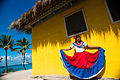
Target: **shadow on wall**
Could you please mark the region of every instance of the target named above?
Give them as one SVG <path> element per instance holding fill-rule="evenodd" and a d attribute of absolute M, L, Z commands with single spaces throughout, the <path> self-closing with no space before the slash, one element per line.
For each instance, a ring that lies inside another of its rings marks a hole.
<path fill-rule="evenodd" d="M 71 43 L 71 38 L 67 38 L 66 35 L 66 33 L 64 21 L 64 12 L 62 13 L 57 15 L 53 17 L 49 20 L 48 20 L 42 24 L 39 25 L 41 26 L 35 26 L 37 27 L 33 28 L 32 39 L 32 48 L 37 51 L 37 46 L 38 48 L 41 44 L 42 47 L 46 47 L 50 42 L 51 46 L 56 46 L 58 42 L 61 45 L 68 45 L 66 44 Z M 98 0 L 98 4 L 94 3 L 97 1 L 95 0 L 91 0 L 90 4 L 89 1 L 90 0 L 85 0 L 89 2 L 85 4 L 90 6 L 89 7 L 85 7 L 84 10 L 84 12 L 86 17 L 87 25 L 88 23 L 89 32 L 87 32 L 81 35 L 84 37 L 86 37 L 86 39 L 91 38 L 91 34 L 94 35 L 94 31 L 97 35 L 101 35 L 104 34 L 104 37 L 107 38 L 108 38 L 105 34 L 109 32 L 113 31 L 113 32 L 118 39 L 120 36 L 119 37 L 120 31 L 119 33 L 120 29 L 120 22 L 119 22 L 112 24 L 111 22 L 104 4 L 103 3 L 104 0 Z M 104 75 L 105 68 L 100 74 L 99 76 L 102 77 L 103 73 Z M 71 12 L 72 14 L 75 10 L 76 12 L 76 9 L 72 9 Z M 80 9 L 82 7 L 76 6 Z"/>
<path fill-rule="evenodd" d="M 55 47 L 58 42 L 60 45 L 63 45 L 67 43 L 67 42 L 71 42 L 71 38 L 67 38 L 66 35 L 66 33 L 65 26 L 63 26 L 64 24 L 64 18 L 60 18 L 60 20 L 58 17 L 55 17 L 55 20 L 53 17 L 52 20 L 44 22 L 44 23 L 39 26 L 36 26 L 35 29 L 33 27 L 32 39 L 32 43 L 33 47 L 31 48 L 36 49 L 37 49 L 37 47 L 41 45 L 42 47 L 46 47 L 48 44 L 49 42 L 53 47 L 55 44 Z M 54 21 L 57 19 L 59 19 L 58 21 Z"/>
<path fill-rule="evenodd" d="M 84 5 L 82 2 L 80 4 L 82 5 L 74 6 L 76 7 L 70 9 L 70 13 L 69 11 L 60 12 L 62 13 L 58 14 L 50 19 L 50 20 L 45 21 L 44 23 L 40 24 L 40 26 L 36 26 L 37 28 L 35 31 L 33 28 L 32 34 L 33 40 L 32 38 L 33 42 L 33 49 L 37 49 L 35 48 L 40 45 L 45 46 L 49 43 L 56 46 L 57 42 L 61 44 L 61 45 L 66 44 L 68 43 L 66 42 L 71 42 L 71 38 L 67 38 L 66 35 L 65 25 L 64 21 L 64 17 L 70 14 L 72 14 L 72 13 L 81 9 L 81 6 L 83 6 L 83 9 L 86 17 L 87 25 L 88 23 L 89 32 L 87 32 L 81 35 L 87 39 L 88 37 L 91 38 L 91 34 L 94 35 L 94 32 L 99 35 L 104 34 L 104 38 L 106 36 L 105 33 L 113 31 L 113 32 L 117 38 L 119 37 L 120 23 L 120 22 L 119 22 L 112 24 L 112 22 L 111 21 L 104 3 L 104 0 L 98 0 L 96 3 L 96 0 L 91 0 L 93 1 L 88 2 L 90 1 L 85 1 Z M 87 5 L 89 6 L 84 6 Z"/>
<path fill-rule="evenodd" d="M 104 0 L 98 0 L 96 3 L 96 0 L 92 0 L 89 2 L 90 1 L 85 1 L 84 5 L 82 1 L 80 4 L 81 4 L 79 7 L 79 5 L 69 9 L 69 11 L 65 11 L 60 13 L 53 17 L 49 20 L 46 21 L 38 26 L 35 27 L 36 28 L 35 31 L 33 27 L 32 35 L 33 45 L 33 47 L 31 48 L 35 49 L 39 46 L 41 45 L 44 46 L 42 47 L 47 46 L 48 42 L 49 43 L 53 45 L 56 45 L 58 43 L 61 45 L 63 45 L 71 42 L 71 38 L 67 38 L 66 33 L 64 19 L 64 17 L 72 13 L 81 9 L 81 6 L 83 6 L 83 9 L 86 17 L 87 25 L 88 23 L 89 32 L 87 32 L 81 35 L 87 39 L 88 37 L 91 38 L 91 34 L 94 35 L 94 32 L 99 35 L 103 34 L 104 36 L 105 37 L 106 37 L 105 33 L 113 31 L 113 32 L 118 39 L 119 35 L 120 27 L 120 22 L 119 22 L 112 24 L 106 8 L 104 2 Z M 85 6 L 86 5 L 88 6 Z"/>
<path fill-rule="evenodd" d="M 87 39 L 87 36 L 88 34 L 91 39 L 90 35 L 91 37 L 91 33 L 95 32 L 100 35 L 101 33 L 104 34 L 105 37 L 105 33 L 110 32 L 112 30 L 116 37 L 119 37 L 120 23 L 120 22 L 115 22 L 113 25 L 110 19 L 110 17 L 107 10 L 105 2 L 105 0 L 101 0 L 95 1 L 97 0 L 91 0 L 90 2 L 86 0 L 87 1 L 83 4 L 80 4 L 84 7 L 83 8 L 85 15 L 89 30 L 90 31 L 84 34 L 83 34 Z M 86 5 L 88 6 L 85 6 Z"/>
<path fill-rule="evenodd" d="M 87 40 L 88 37 L 91 38 L 91 32 L 94 36 L 94 32 L 95 33 L 99 35 L 103 34 L 105 38 L 105 33 L 107 33 L 113 31 L 113 32 L 117 38 L 120 37 L 119 33 L 120 29 L 120 24 L 111 24 L 113 25 L 110 24 L 108 25 L 89 25 L 89 32 L 87 32 L 81 35 L 83 35 Z"/>
<path fill-rule="evenodd" d="M 71 43 L 71 37 L 67 37 L 66 35 L 66 31 L 63 25 L 63 27 L 56 26 L 52 28 L 51 26 L 51 28 L 47 30 L 48 29 L 44 29 L 42 30 L 38 29 L 40 33 L 37 33 L 38 34 L 36 35 L 36 33 L 33 33 L 32 34 L 33 39 L 32 37 L 32 39 L 33 43 L 32 41 L 33 45 L 32 43 L 33 47 L 32 48 L 36 50 L 38 46 L 42 45 L 40 46 L 45 47 L 48 45 L 49 42 L 52 46 L 56 46 L 57 42 L 58 43 L 61 45 L 68 45 L 66 44 Z M 120 24 L 109 25 L 109 24 L 105 26 L 105 25 L 103 26 L 99 26 L 101 25 L 97 26 L 97 23 L 96 26 L 90 26 L 89 24 L 89 32 L 87 32 L 83 34 L 80 34 L 87 39 L 87 38 L 91 38 L 91 34 L 94 35 L 94 32 L 99 35 L 103 35 L 104 33 L 104 37 L 106 36 L 105 33 L 113 31 L 116 37 L 119 38 L 119 36 Z M 57 23 L 56 21 L 55 25 Z M 33 36 L 35 35 L 37 36 Z"/>

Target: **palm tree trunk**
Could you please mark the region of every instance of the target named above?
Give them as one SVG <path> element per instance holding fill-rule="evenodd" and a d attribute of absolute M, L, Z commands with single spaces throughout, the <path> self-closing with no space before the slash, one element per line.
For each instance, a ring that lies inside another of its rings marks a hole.
<path fill-rule="evenodd" d="M 6 55 L 6 66 L 5 73 L 7 73 L 8 72 L 7 67 L 7 48 L 5 49 Z"/>
<path fill-rule="evenodd" d="M 25 54 L 24 52 L 23 64 L 24 70 L 26 70 L 25 65 Z"/>

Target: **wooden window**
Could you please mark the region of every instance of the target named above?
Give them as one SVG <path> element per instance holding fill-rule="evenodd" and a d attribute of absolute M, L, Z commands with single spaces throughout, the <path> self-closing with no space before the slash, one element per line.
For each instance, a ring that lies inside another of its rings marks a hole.
<path fill-rule="evenodd" d="M 109 14 L 110 18 L 112 22 L 112 23 L 120 21 L 120 9 L 119 4 L 120 6 L 120 1 L 118 0 L 105 0 L 105 4 L 107 8 L 107 10 Z"/>
<path fill-rule="evenodd" d="M 74 36 L 74 35 L 82 33 L 88 31 L 88 28 L 85 17 L 83 10 L 83 9 L 79 11 L 78 11 L 67 16 L 65 18 L 66 29 L 67 37 Z"/>

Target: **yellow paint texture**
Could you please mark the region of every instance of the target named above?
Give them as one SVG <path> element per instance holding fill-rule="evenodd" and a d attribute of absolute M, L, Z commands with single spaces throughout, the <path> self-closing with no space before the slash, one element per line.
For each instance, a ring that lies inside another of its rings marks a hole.
<path fill-rule="evenodd" d="M 73 7 L 68 10 L 64 11 L 43 23 L 38 26 L 34 27 L 32 30 L 32 72 L 33 70 L 32 74 L 35 75 L 53 75 L 51 74 L 60 75 L 69 75 L 69 74 L 65 68 L 64 68 L 61 60 L 60 59 L 60 55 L 59 50 L 65 48 L 69 48 L 74 40 L 74 38 L 68 38 L 66 37 L 66 33 L 64 21 L 64 17 L 72 13 L 81 9 L 85 10 L 84 11 L 88 26 L 89 30 L 89 32 L 87 32 L 81 35 L 82 40 L 86 42 L 89 45 L 96 46 L 100 46 L 105 49 L 106 61 L 105 65 L 105 69 L 102 72 L 98 77 L 112 78 L 116 78 L 119 79 L 120 77 L 120 34 L 120 22 L 113 24 L 112 25 L 106 8 L 106 7 L 104 3 L 104 0 L 83 0 L 80 4 Z M 74 54 L 74 49 L 70 50 L 72 51 L 65 51 L 67 55 L 73 56 Z M 96 50 L 88 50 L 87 51 L 93 52 Z"/>

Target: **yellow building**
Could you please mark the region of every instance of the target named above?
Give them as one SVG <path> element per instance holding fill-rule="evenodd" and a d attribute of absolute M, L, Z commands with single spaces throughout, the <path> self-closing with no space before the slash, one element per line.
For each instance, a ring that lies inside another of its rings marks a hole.
<path fill-rule="evenodd" d="M 39 17 L 28 25 L 32 26 L 32 75 L 69 75 L 69 74 L 65 68 L 64 68 L 61 60 L 59 51 L 60 49 L 69 48 L 74 40 L 74 38 L 70 36 L 69 37 L 66 29 L 65 20 L 66 15 L 67 16 L 73 14 L 78 11 L 82 10 L 83 12 L 85 21 L 88 28 L 85 33 L 81 34 L 81 37 L 83 41 L 84 41 L 90 45 L 96 46 L 100 46 L 105 49 L 105 53 L 106 57 L 105 67 L 103 71 L 97 77 L 110 78 L 120 79 L 120 51 L 119 53 L 120 47 L 120 21 L 119 23 L 120 18 L 119 16 L 115 16 L 114 11 L 115 5 L 114 5 L 110 3 L 115 1 L 113 0 L 60 0 L 62 1 L 58 0 L 59 3 L 56 3 L 56 5 L 52 5 L 55 7 L 51 7 L 46 10 L 43 14 L 39 15 Z M 72 51 L 65 51 L 67 54 L 73 56 L 74 50 L 70 50 Z M 114 4 L 118 5 L 116 1 Z M 94 52 L 93 50 L 89 50 L 89 51 Z M 53 2 L 49 3 L 52 4 L 52 3 Z M 71 35 L 73 36 L 75 34 Z"/>

